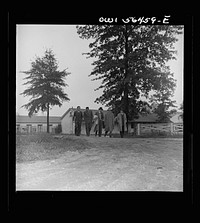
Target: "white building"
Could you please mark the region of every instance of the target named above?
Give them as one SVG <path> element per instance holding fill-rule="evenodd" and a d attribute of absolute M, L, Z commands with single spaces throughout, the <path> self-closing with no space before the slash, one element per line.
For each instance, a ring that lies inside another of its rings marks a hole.
<path fill-rule="evenodd" d="M 183 113 L 180 112 L 176 112 L 178 113 L 174 114 L 170 120 L 174 123 L 183 123 L 183 119 L 182 121 L 181 114 Z"/>
<path fill-rule="evenodd" d="M 25 133 L 32 133 L 43 132 L 47 132 L 47 117 L 45 116 L 31 116 L 33 117 L 17 115 L 16 118 L 16 132 Z M 61 122 L 60 117 L 56 116 L 50 116 L 49 119 L 49 132 L 51 133 L 55 133 L 57 128 L 61 127 Z"/>

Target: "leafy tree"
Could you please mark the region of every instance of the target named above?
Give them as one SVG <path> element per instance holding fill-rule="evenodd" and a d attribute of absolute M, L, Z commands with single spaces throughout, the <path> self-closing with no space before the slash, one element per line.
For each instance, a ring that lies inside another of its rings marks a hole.
<path fill-rule="evenodd" d="M 45 51 L 45 55 L 42 57 L 37 57 L 36 60 L 31 63 L 31 69 L 28 71 L 23 71 L 27 76 L 23 79 L 28 81 L 22 85 L 29 85 L 29 87 L 25 90 L 21 94 L 25 96 L 32 96 L 29 103 L 21 106 L 25 108 L 29 111 L 28 115 L 31 117 L 34 113 L 36 114 L 40 109 L 42 112 L 47 111 L 47 132 L 49 132 L 49 109 L 56 105 L 61 106 L 64 100 L 68 101 L 70 100 L 67 95 L 63 90 L 62 87 L 68 86 L 66 85 L 64 78 L 71 73 L 67 72 L 66 73 L 66 69 L 62 71 L 58 71 L 58 64 L 53 53 L 51 49 Z"/>
<path fill-rule="evenodd" d="M 166 122 L 170 121 L 170 119 L 171 115 L 172 115 L 178 111 L 175 109 L 171 109 L 170 111 L 170 108 L 176 108 L 175 103 L 177 101 L 173 101 L 169 98 L 173 96 L 173 93 L 176 86 L 175 80 L 172 78 L 172 74 L 170 73 L 162 73 L 161 71 L 160 76 L 160 80 L 158 81 L 159 85 L 156 92 L 150 97 L 150 102 L 154 103 L 155 101 L 157 105 L 157 106 L 154 110 L 154 114 L 155 112 L 158 116 L 158 121 L 162 122 Z"/>
<path fill-rule="evenodd" d="M 81 38 L 86 39 L 93 38 L 94 40 L 89 46 L 91 49 L 89 53 L 84 53 L 89 57 L 97 58 L 92 65 L 94 65 L 94 69 L 89 76 L 93 76 L 93 80 L 102 80 L 101 85 L 96 90 L 103 88 L 103 94 L 94 101 L 112 107 L 114 112 L 117 113 L 122 107 L 130 120 L 131 119 L 138 117 L 138 113 L 144 105 L 141 96 L 148 98 L 149 92 L 153 90 L 155 93 L 154 97 L 162 92 L 167 101 L 175 89 L 175 82 L 173 78 L 173 74 L 169 72 L 169 68 L 165 63 L 171 59 L 175 59 L 174 55 L 175 53 L 173 45 L 177 40 L 176 34 L 181 34 L 182 26 L 158 25 L 86 25 L 84 26 L 77 26 L 77 32 Z M 168 86 L 165 89 L 164 85 Z"/>

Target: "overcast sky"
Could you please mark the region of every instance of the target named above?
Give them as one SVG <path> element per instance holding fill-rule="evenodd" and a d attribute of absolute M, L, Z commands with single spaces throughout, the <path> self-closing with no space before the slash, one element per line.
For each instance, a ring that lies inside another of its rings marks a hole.
<path fill-rule="evenodd" d="M 81 54 L 84 53 L 89 52 L 89 44 L 92 40 L 84 40 L 78 37 L 75 25 L 17 25 L 16 30 L 16 44 L 17 48 L 16 53 L 16 95 L 16 112 L 21 115 L 27 115 L 28 111 L 20 107 L 29 102 L 30 98 L 19 95 L 28 87 L 22 83 L 26 82 L 22 79 L 27 76 L 19 71 L 28 71 L 31 67 L 31 61 L 35 60 L 36 56 L 43 57 L 45 50 L 51 48 L 59 64 L 59 71 L 68 68 L 67 71 L 71 73 L 66 79 L 66 83 L 70 85 L 63 90 L 67 93 L 70 100 L 69 102 L 64 102 L 62 106 L 54 106 L 50 111 L 50 116 L 62 116 L 68 108 L 72 107 L 72 106 L 76 108 L 79 104 L 84 109 L 87 105 L 92 109 L 97 109 L 101 106 L 105 109 L 102 105 L 94 103 L 95 99 L 102 94 L 102 90 L 94 91 L 95 88 L 99 87 L 101 81 L 91 81 L 92 77 L 88 77 L 94 67 L 91 64 L 93 60 L 92 58 L 87 59 L 86 56 Z M 174 74 L 174 77 L 177 81 L 177 85 L 174 97 L 171 99 L 176 100 L 178 107 L 183 100 L 183 35 L 179 35 L 179 41 L 174 45 L 177 51 L 177 60 L 170 61 L 169 63 L 171 70 Z M 46 113 L 40 113 L 37 115 L 46 115 Z"/>

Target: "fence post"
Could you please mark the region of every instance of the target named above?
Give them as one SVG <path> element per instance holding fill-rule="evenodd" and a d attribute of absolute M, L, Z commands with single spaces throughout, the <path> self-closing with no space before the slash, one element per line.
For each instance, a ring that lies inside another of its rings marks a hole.
<path fill-rule="evenodd" d="M 140 124 L 138 122 L 137 127 L 137 135 L 140 135 Z"/>

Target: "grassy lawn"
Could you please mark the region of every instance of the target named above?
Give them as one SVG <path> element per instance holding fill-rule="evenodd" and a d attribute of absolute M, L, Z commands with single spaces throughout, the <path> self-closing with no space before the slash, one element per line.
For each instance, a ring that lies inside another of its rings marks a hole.
<path fill-rule="evenodd" d="M 77 151 L 81 152 L 85 150 L 86 148 L 90 148 L 94 146 L 92 144 L 83 138 L 77 137 L 73 135 L 66 135 L 62 137 L 62 135 L 55 135 L 44 133 L 40 133 L 42 134 L 24 135 L 16 135 L 16 161 L 20 163 L 23 162 L 29 161 L 33 161 L 59 158 L 62 154 L 68 151 Z M 141 137 L 134 136 L 130 137 L 132 136 L 125 135 L 124 138 L 148 138 L 148 136 L 139 136 Z M 113 135 L 113 138 L 120 138 L 120 136 L 116 134 L 117 135 Z M 161 137 L 155 137 L 158 138 L 169 138 L 167 137 L 159 136 Z M 176 137 L 172 137 L 172 138 L 176 138 L 177 136 Z M 98 137 L 95 139 L 98 140 Z"/>
<path fill-rule="evenodd" d="M 159 137 L 139 138 L 131 137 L 121 138 L 117 135 L 112 138 L 104 137 L 87 136 L 83 135 L 79 137 L 71 135 L 34 134 L 36 135 L 16 135 L 16 157 L 17 163 L 16 167 L 17 181 L 17 190 L 107 190 L 128 190 L 132 191 L 136 190 L 147 191 L 183 191 L 183 143 L 182 139 L 167 138 Z"/>
<path fill-rule="evenodd" d="M 16 161 L 20 163 L 23 162 L 30 161 L 34 161 L 50 159 L 54 159 L 59 157 L 64 153 L 67 151 L 77 151 L 82 152 L 85 148 L 90 148 L 90 144 L 86 141 L 80 138 L 76 138 L 68 136 L 58 138 L 57 139 L 55 135 L 45 133 L 41 134 L 29 135 L 16 135 Z"/>

